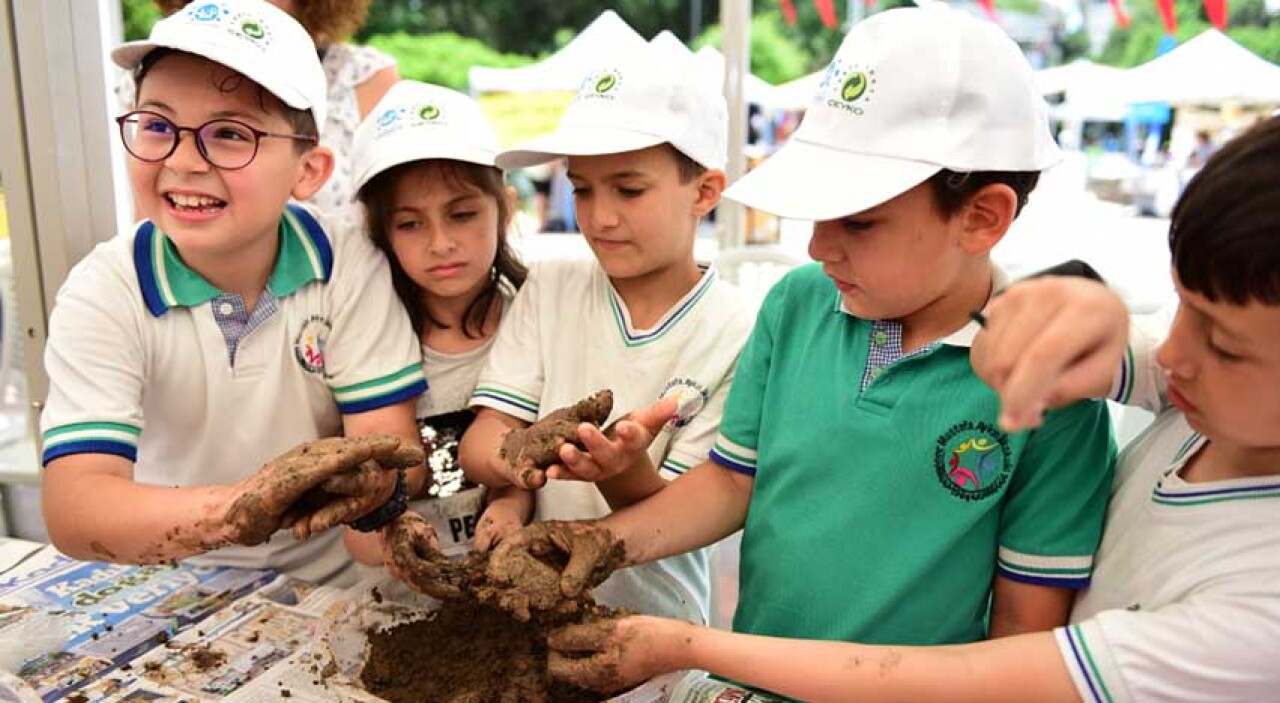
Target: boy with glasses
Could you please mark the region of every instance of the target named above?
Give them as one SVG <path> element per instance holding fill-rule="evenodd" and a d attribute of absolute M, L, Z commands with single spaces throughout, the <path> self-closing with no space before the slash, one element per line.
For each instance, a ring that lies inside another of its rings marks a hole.
<path fill-rule="evenodd" d="M 403 511 L 403 497 L 422 476 L 379 469 L 420 465 L 413 401 L 425 388 L 417 343 L 391 285 L 384 260 L 358 232 L 328 232 L 314 213 L 287 201 L 307 198 L 323 185 L 333 167 L 332 153 L 316 144 L 326 105 L 324 76 L 309 35 L 294 19 L 269 3 L 221 0 L 196 3 L 156 24 L 149 40 L 120 46 L 111 57 L 137 74 L 137 109 L 118 119 L 135 199 L 147 220 L 96 249 L 70 273 L 53 311 L 45 360 L 51 387 L 42 420 L 45 516 L 54 545 L 71 556 L 134 563 L 160 562 L 200 555 L 204 562 L 252 568 L 275 568 L 312 581 L 333 580 L 351 565 L 336 533 L 300 539 L 344 522 L 374 530 Z M 272 533 L 291 524 L 294 537 Z"/>

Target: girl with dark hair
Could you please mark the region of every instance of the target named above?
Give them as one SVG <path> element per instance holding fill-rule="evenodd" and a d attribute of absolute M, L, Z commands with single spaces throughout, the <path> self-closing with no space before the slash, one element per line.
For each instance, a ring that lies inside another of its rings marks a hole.
<path fill-rule="evenodd" d="M 418 400 L 417 417 L 427 455 L 428 477 L 414 507 L 433 528 L 441 550 L 449 556 L 474 549 L 487 550 L 508 532 L 527 522 L 532 510 L 532 495 L 520 490 L 489 491 L 487 507 L 480 488 L 465 482 L 457 451 L 459 440 L 475 415 L 468 402 L 504 312 L 528 273 L 509 245 L 507 234 L 513 211 L 513 197 L 493 159 L 498 149 L 497 138 L 475 102 L 459 92 L 426 84 L 404 80 L 393 87 L 356 130 L 352 167 L 359 201 L 363 204 L 370 238 L 389 260 L 394 287 L 421 341 L 428 391 Z M 372 546 L 363 549 L 348 543 L 361 561 L 379 561 Z"/>

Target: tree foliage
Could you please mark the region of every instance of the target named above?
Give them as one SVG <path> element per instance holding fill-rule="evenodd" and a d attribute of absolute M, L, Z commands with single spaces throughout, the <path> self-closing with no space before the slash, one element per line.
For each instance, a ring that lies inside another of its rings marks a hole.
<path fill-rule="evenodd" d="M 776 85 L 804 75 L 814 69 L 812 57 L 784 31 L 785 23 L 778 11 L 755 14 L 752 19 L 750 56 L 751 72 L 768 82 Z M 706 30 L 694 43 L 695 49 L 705 46 L 721 48 L 722 32 L 719 25 L 714 25 Z"/>
<path fill-rule="evenodd" d="M 461 36 L 452 32 L 442 32 L 426 35 L 412 35 L 402 32 L 386 35 L 376 35 L 369 38 L 368 44 L 396 57 L 399 72 L 402 77 L 445 86 L 464 91 L 467 87 L 469 69 L 473 66 L 514 67 L 530 63 L 533 59 L 524 56 L 499 53 L 476 39 Z"/>
<path fill-rule="evenodd" d="M 1131 67 L 1151 60 L 1157 56 L 1157 50 L 1166 32 L 1154 0 L 1139 0 L 1129 3 L 1132 23 L 1127 29 L 1114 28 L 1099 58 L 1101 62 L 1122 67 Z M 1226 34 L 1249 50 L 1274 63 L 1280 63 L 1280 23 L 1266 11 L 1265 0 L 1228 0 L 1228 21 Z M 1180 45 L 1211 27 L 1201 0 L 1175 0 L 1178 29 L 1175 37 Z"/>

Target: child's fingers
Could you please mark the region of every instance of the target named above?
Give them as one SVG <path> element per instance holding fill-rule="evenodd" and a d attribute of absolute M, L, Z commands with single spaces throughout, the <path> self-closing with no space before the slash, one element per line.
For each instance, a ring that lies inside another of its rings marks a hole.
<path fill-rule="evenodd" d="M 631 413 L 630 421 L 637 423 L 650 433 L 654 437 L 661 432 L 664 426 L 674 418 L 678 410 L 678 398 L 672 397 L 663 398 L 649 406 Z"/>
<path fill-rule="evenodd" d="M 553 650 L 564 653 L 598 652 L 603 650 L 615 633 L 615 622 L 610 620 L 569 625 L 553 631 L 548 637 L 548 647 Z"/>
<path fill-rule="evenodd" d="M 586 657 L 568 657 L 556 651 L 550 651 L 547 658 L 548 674 L 555 679 L 567 682 L 584 689 L 605 692 L 615 691 L 625 686 L 618 673 L 620 655 L 615 651 L 606 652 Z"/>

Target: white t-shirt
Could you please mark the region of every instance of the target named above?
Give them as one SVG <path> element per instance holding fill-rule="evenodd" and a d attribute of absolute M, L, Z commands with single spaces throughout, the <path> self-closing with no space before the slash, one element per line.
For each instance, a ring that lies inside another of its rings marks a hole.
<path fill-rule="evenodd" d="M 281 220 L 279 254 L 267 286 L 279 307 L 239 342 L 232 365 L 228 345 L 211 303 L 221 292 L 183 264 L 172 242 L 149 221 L 100 245 L 75 267 L 57 295 L 44 359 L 51 385 L 42 419 L 44 464 L 70 454 L 94 453 L 118 455 L 134 462 L 133 479 L 143 484 L 186 486 L 235 483 L 301 442 L 342 434 L 342 415 L 364 412 L 414 398 L 425 390 L 419 348 L 408 319 L 393 290 L 386 260 L 358 230 L 326 230 L 311 210 L 291 204 Z M 283 531 L 261 546 L 225 548 L 191 559 L 199 563 L 281 570 L 314 582 L 331 579 L 351 563 L 335 530 L 300 543 Z"/>
<path fill-rule="evenodd" d="M 754 312 L 741 293 L 708 267 L 699 282 L 650 329 L 638 330 L 631 325 L 629 312 L 595 259 L 565 259 L 537 263 L 503 321 L 471 401 L 530 422 L 606 387 L 614 391 L 613 419 L 672 394 L 680 399 L 679 420 L 656 438 L 648 451 L 664 478 L 671 480 L 706 459 L 716 436 L 738 355 L 751 331 Z M 706 550 L 699 551 L 619 571 L 597 591 L 603 602 L 651 613 L 689 619 L 705 618 L 709 604 Z M 563 520 L 598 518 L 611 512 L 594 484 L 572 481 L 552 481 L 537 493 L 537 518 Z"/>
<path fill-rule="evenodd" d="M 1061 652 L 1082 699 L 1087 702 L 1159 701 L 1248 702 L 1280 700 L 1280 475 L 1192 484 L 1180 479 L 1181 467 L 1207 443 L 1176 409 L 1165 407 L 1163 377 L 1153 362 L 1154 338 L 1144 330 L 1136 329 L 1125 369 L 1112 395 L 1160 413 L 1154 423 L 1120 455 L 1106 529 L 1095 563 L 1092 587 L 1078 595 L 1069 626 L 1055 632 Z"/>

